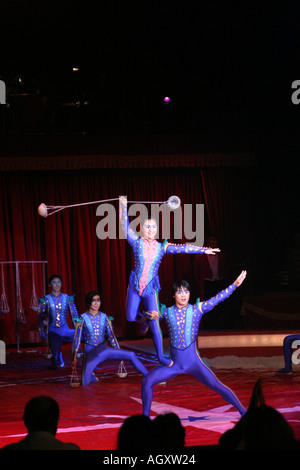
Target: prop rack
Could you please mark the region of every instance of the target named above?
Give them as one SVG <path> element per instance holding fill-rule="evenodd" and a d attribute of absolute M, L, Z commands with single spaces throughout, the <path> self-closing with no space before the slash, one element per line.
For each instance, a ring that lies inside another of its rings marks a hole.
<path fill-rule="evenodd" d="M 16 324 L 16 334 L 17 352 L 20 352 L 19 345 L 20 347 L 20 339 L 19 324 L 26 324 L 26 319 L 22 303 L 21 293 L 20 272 L 20 265 L 32 265 L 32 291 L 30 303 L 30 309 L 37 311 L 39 303 L 36 295 L 35 286 L 35 278 L 34 269 L 35 265 L 41 265 L 42 269 L 42 275 L 44 294 L 45 296 L 46 290 L 46 271 L 47 261 L 1 261 L 0 264 L 1 268 L 2 284 L 1 303 L 0 308 L 0 313 L 4 314 L 8 314 L 10 312 L 9 303 L 6 296 L 4 269 L 4 265 L 12 265 L 15 269 L 15 288 L 14 292 L 15 300 Z"/>

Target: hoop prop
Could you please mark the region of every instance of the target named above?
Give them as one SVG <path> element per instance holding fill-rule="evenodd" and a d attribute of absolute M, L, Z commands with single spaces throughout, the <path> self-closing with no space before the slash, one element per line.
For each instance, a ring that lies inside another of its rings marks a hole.
<path fill-rule="evenodd" d="M 119 201 L 119 198 L 111 198 L 113 199 L 108 199 L 96 201 L 92 201 L 83 203 L 69 205 L 63 206 L 52 206 L 42 203 L 39 205 L 37 210 L 39 215 L 44 218 L 46 218 L 58 212 L 68 208 L 79 207 L 88 205 L 97 204 L 115 201 Z M 127 201 L 130 203 L 136 203 L 167 204 L 170 209 L 174 210 L 180 207 L 181 201 L 179 197 L 175 195 L 169 197 L 167 201 Z"/>

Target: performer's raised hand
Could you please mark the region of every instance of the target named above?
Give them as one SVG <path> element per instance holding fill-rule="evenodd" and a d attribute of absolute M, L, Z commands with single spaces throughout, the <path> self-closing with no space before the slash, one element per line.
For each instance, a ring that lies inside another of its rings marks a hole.
<path fill-rule="evenodd" d="M 245 271 L 244 269 L 234 282 L 234 284 L 238 287 L 242 284 L 246 277 L 247 273 L 246 269 Z"/>
<path fill-rule="evenodd" d="M 127 197 L 125 196 L 119 196 L 119 201 L 123 206 L 127 206 Z"/>

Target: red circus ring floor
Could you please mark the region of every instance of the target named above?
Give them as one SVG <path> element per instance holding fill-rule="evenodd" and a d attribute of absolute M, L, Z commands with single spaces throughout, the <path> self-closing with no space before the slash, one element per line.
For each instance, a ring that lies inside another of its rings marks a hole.
<path fill-rule="evenodd" d="M 25 403 L 33 396 L 44 394 L 50 395 L 59 402 L 61 413 L 57 436 L 60 440 L 77 443 L 82 450 L 112 450 L 116 449 L 118 431 L 124 419 L 128 416 L 141 413 L 140 385 L 141 377 L 129 363 L 125 363 L 127 374 L 126 378 L 118 378 L 117 373 L 119 364 L 113 361 L 107 361 L 95 371 L 99 382 L 86 387 L 72 388 L 70 384 L 70 345 L 64 345 L 63 350 L 66 366 L 62 369 L 56 370 L 50 369 L 50 360 L 45 356 L 46 348 L 41 346 L 7 350 L 6 363 L 0 365 L 1 410 L 0 415 L 0 448 L 9 443 L 20 439 L 27 433 L 22 418 Z M 300 366 L 296 366 L 293 375 L 278 375 L 274 372 L 283 366 L 282 349 L 282 339 L 289 331 L 274 332 L 222 332 L 201 334 L 199 341 L 201 356 L 214 371 L 219 379 L 232 389 L 247 409 L 254 385 L 261 378 L 266 403 L 280 411 L 291 425 L 298 441 L 300 438 Z M 186 431 L 186 446 L 207 446 L 216 445 L 222 433 L 233 426 L 239 418 L 238 413 L 217 394 L 212 392 L 191 376 L 181 375 L 164 384 L 155 387 L 151 416 L 164 412 L 173 411 L 179 415 Z M 149 370 L 157 364 L 151 339 L 120 341 L 121 347 L 134 350 Z M 166 352 L 168 340 L 164 339 Z M 245 341 L 244 346 L 239 343 Z"/>

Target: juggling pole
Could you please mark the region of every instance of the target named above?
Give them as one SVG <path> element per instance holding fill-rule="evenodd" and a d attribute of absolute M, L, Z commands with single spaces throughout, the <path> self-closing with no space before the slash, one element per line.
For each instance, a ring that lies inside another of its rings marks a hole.
<path fill-rule="evenodd" d="M 22 303 L 21 294 L 20 278 L 19 269 L 19 264 L 17 261 L 16 266 L 16 288 L 17 308 L 17 323 L 21 324 L 25 324 L 26 323 L 26 319 Z"/>
<path fill-rule="evenodd" d="M 22 303 L 21 295 L 20 282 L 19 269 L 19 265 L 17 261 L 16 266 L 16 328 L 17 348 L 17 352 L 20 352 L 19 347 L 20 338 L 19 337 L 19 326 L 20 324 L 24 324 L 26 323 L 26 319 Z"/>
<path fill-rule="evenodd" d="M 89 205 L 104 203 L 115 201 L 119 201 L 119 198 L 111 198 L 113 199 L 108 199 L 75 204 L 63 206 L 61 205 L 53 206 L 42 203 L 39 205 L 37 210 L 39 215 L 44 218 L 48 218 L 47 217 L 65 209 L 70 208 L 79 207 Z M 177 209 L 180 206 L 181 202 L 179 197 L 174 195 L 169 197 L 167 201 L 128 201 L 129 203 L 160 204 L 166 204 L 173 210 Z"/>
<path fill-rule="evenodd" d="M 80 379 L 77 372 L 77 363 L 78 351 L 80 344 L 84 319 L 83 317 L 83 321 L 80 323 L 76 323 L 74 338 L 72 346 L 72 367 L 71 374 L 70 385 L 72 388 L 76 388 L 80 386 Z M 77 341 L 77 334 L 79 327 L 80 329 L 79 336 Z"/>

